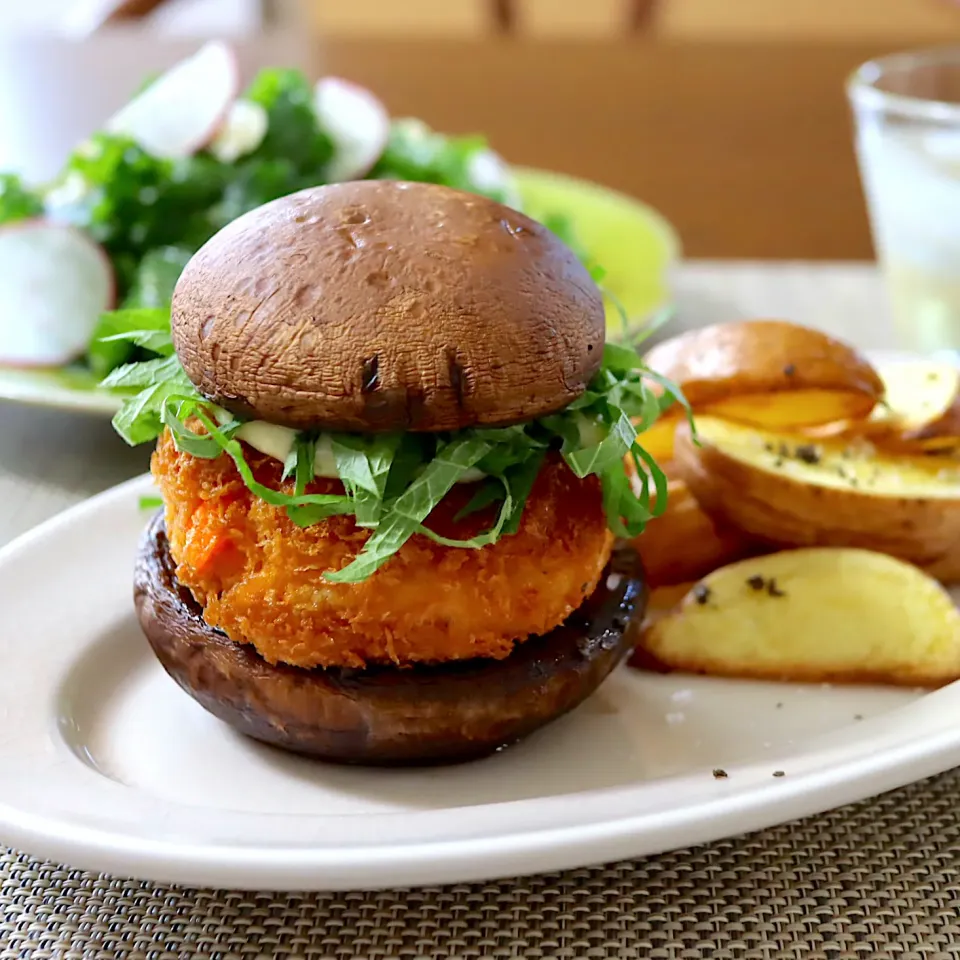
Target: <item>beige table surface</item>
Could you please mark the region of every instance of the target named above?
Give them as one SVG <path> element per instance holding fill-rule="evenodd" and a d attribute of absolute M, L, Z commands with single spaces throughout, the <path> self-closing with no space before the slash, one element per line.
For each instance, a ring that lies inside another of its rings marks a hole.
<path fill-rule="evenodd" d="M 311 895 L 179 890 L 72 871 L 0 848 L 0 960 L 58 958 L 142 958 L 148 960 L 271 958 L 718 958 L 904 958 L 960 958 L 960 775 L 953 772 L 864 803 L 748 836 L 662 856 L 548 876 L 411 891 Z M 820 326 L 873 347 L 891 346 L 888 316 L 878 280 L 871 266 L 724 264 L 701 263 L 684 266 L 675 280 L 683 325 L 754 315 L 785 316 Z M 126 450 L 102 421 L 0 405 L 0 542 L 4 542 L 62 509 L 145 468 L 146 452 Z"/>

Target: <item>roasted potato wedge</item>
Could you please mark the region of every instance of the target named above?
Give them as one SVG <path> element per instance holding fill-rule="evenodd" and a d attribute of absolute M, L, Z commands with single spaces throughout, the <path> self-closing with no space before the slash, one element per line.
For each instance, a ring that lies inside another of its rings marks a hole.
<path fill-rule="evenodd" d="M 699 446 L 694 442 L 685 424 L 677 429 L 674 469 L 706 512 L 750 536 L 774 545 L 795 547 L 820 545 L 858 547 L 879 551 L 927 567 L 953 554 L 960 539 L 960 464 L 935 457 L 905 457 L 879 453 L 870 445 L 833 439 L 816 442 L 785 433 L 766 432 L 710 416 L 698 417 Z"/>
<path fill-rule="evenodd" d="M 671 410 L 663 415 L 648 429 L 639 434 L 638 441 L 660 466 L 672 459 L 674 446 L 674 436 L 676 429 L 682 418 L 679 412 L 675 412 Z"/>
<path fill-rule="evenodd" d="M 878 405 L 864 423 L 851 425 L 849 432 L 853 434 L 862 433 L 884 448 L 917 453 L 948 453 L 960 449 L 960 369 L 952 364 L 928 360 L 893 362 L 878 367 L 886 389 L 884 403 Z"/>
<path fill-rule="evenodd" d="M 813 425 L 865 419 L 883 395 L 883 382 L 868 360 L 854 348 L 819 331 L 780 320 L 755 320 L 715 325 L 693 330 L 654 346 L 645 357 L 648 366 L 680 386 L 692 408 L 747 423 L 774 428 Z"/>
<path fill-rule="evenodd" d="M 913 566 L 876 552 L 848 549 L 815 548 L 787 551 L 726 566 L 701 580 L 668 612 L 649 619 L 632 662 L 637 665 L 656 664 L 659 668 L 726 676 L 796 681 L 885 683 L 915 686 L 938 686 L 960 677 L 960 616 L 950 596 L 940 585 Z"/>
<path fill-rule="evenodd" d="M 672 612 L 695 585 L 695 582 L 688 582 L 664 585 L 650 589 L 641 629 L 644 633 L 649 630 L 656 621 Z M 633 666 L 658 672 L 664 672 L 668 669 L 648 653 L 640 643 L 630 655 L 628 663 Z"/>
<path fill-rule="evenodd" d="M 671 480 L 668 484 L 667 506 L 663 515 L 649 522 L 643 533 L 632 542 L 642 559 L 649 584 L 653 587 L 698 579 L 720 566 L 761 551 L 758 543 L 735 528 L 714 519 L 702 509 L 683 480 Z"/>
<path fill-rule="evenodd" d="M 799 429 L 836 423 L 838 419 L 855 422 L 871 413 L 871 405 L 863 395 L 838 391 L 816 390 L 811 389 L 771 394 L 753 394 L 740 397 L 733 397 L 703 407 L 704 412 L 746 424 L 768 429 Z"/>

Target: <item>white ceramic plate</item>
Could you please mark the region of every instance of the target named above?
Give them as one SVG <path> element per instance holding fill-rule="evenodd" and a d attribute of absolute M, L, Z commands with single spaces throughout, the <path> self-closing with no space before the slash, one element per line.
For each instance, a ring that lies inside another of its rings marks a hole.
<path fill-rule="evenodd" d="M 138 537 L 146 519 L 137 502 L 151 485 L 146 477 L 114 489 L 56 518 L 0 551 L 0 713 L 0 837 L 9 844 L 73 866 L 159 881 L 237 888 L 314 889 L 366 888 L 486 879 L 559 869 L 648 854 L 749 831 L 852 801 L 944 770 L 960 762 L 960 687 L 925 695 L 906 690 L 785 685 L 643 675 L 624 667 L 583 707 L 525 742 L 490 759 L 453 768 L 403 771 L 347 769 L 296 758 L 240 738 L 183 694 L 154 661 L 132 612 L 131 570 Z"/>

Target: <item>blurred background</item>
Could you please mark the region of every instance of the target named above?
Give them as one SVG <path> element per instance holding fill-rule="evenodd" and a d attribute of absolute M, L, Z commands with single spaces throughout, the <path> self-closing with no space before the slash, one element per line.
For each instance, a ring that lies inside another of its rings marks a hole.
<path fill-rule="evenodd" d="M 950 0 L 397 0 L 134 0 L 32 0 L 2 4 L 0 66 L 0 169 L 16 165 L 52 171 L 74 143 L 128 98 L 144 73 L 195 49 L 197 38 L 228 35 L 238 40 L 245 69 L 283 62 L 354 79 L 376 90 L 393 114 L 418 116 L 447 133 L 481 131 L 509 161 L 580 175 L 631 194 L 658 208 L 678 229 L 688 258 L 866 259 L 874 255 L 855 160 L 844 81 L 854 66 L 883 53 L 960 39 L 960 5 Z"/>

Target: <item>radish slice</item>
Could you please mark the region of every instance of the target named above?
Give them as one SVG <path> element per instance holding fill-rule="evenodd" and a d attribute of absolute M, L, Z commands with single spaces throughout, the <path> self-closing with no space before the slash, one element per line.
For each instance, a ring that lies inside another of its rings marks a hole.
<path fill-rule="evenodd" d="M 15 366 L 61 366 L 84 353 L 102 312 L 112 305 L 114 297 L 114 273 L 106 253 L 86 235 L 72 227 L 31 219 L 7 225 L 0 230 L 0 363 Z"/>
<path fill-rule="evenodd" d="M 468 164 L 468 173 L 476 188 L 485 192 L 501 192 L 504 197 L 504 204 L 520 211 L 522 201 L 510 167 L 501 156 L 488 148 L 473 155 Z"/>
<path fill-rule="evenodd" d="M 232 49 L 222 41 L 213 41 L 206 44 L 195 54 L 172 67 L 112 117 L 106 126 L 109 131 L 128 135 L 154 156 L 174 159 L 189 156 L 208 144 L 216 135 L 238 91 L 240 81 L 238 65 Z"/>
<path fill-rule="evenodd" d="M 221 126 L 209 146 L 210 152 L 223 163 L 232 164 L 241 157 L 250 154 L 259 147 L 267 133 L 269 120 L 266 110 L 260 105 L 248 100 L 239 99 L 232 104 Z"/>
<path fill-rule="evenodd" d="M 389 132 L 389 115 L 380 100 L 367 89 L 337 77 L 326 77 L 316 83 L 314 97 L 314 107 L 321 127 L 334 142 L 334 155 L 328 166 L 327 177 L 332 182 L 361 178 L 374 166 L 385 148 Z"/>

